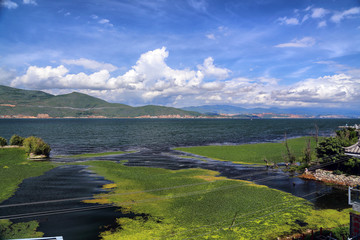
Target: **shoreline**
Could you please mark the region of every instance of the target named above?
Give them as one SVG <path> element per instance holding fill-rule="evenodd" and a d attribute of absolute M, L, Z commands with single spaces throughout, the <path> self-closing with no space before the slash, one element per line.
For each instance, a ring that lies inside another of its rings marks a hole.
<path fill-rule="evenodd" d="M 317 171 L 309 171 L 302 174 L 298 176 L 299 178 L 318 181 L 319 182 L 344 186 L 353 187 L 357 185 L 360 185 L 360 176 L 352 175 L 347 176 L 344 174 L 337 175 L 333 174 L 333 171 L 324 170 L 320 169 L 315 170 Z"/>

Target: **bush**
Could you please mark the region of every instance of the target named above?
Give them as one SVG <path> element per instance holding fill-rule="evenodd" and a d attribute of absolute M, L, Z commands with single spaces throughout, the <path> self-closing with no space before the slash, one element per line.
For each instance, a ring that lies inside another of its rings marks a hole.
<path fill-rule="evenodd" d="M 23 145 L 25 148 L 26 153 L 30 154 L 31 153 L 37 155 L 44 155 L 47 157 L 49 156 L 51 149 L 49 145 L 47 144 L 40 138 L 32 136 L 30 136 L 24 140 Z"/>
<path fill-rule="evenodd" d="M 344 152 L 344 151 L 343 147 L 338 139 L 333 137 L 328 137 L 330 138 L 327 138 L 323 141 L 319 143 L 318 147 L 316 149 L 318 159 L 319 158 L 325 158 L 329 157 L 342 155 Z"/>
<path fill-rule="evenodd" d="M 5 138 L 1 137 L 0 138 L 0 146 L 6 146 L 7 144 L 7 140 Z"/>
<path fill-rule="evenodd" d="M 14 145 L 21 146 L 23 145 L 24 138 L 19 136 L 15 134 L 15 135 L 12 136 L 10 140 L 10 145 Z"/>

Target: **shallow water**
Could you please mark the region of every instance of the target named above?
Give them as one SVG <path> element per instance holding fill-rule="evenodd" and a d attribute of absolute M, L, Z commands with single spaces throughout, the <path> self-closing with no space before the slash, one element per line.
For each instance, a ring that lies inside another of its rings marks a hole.
<path fill-rule="evenodd" d="M 356 120 L 307 119 L 299 120 L 294 119 L 288 120 L 208 120 L 196 119 L 192 120 L 140 119 L 119 119 L 115 120 L 103 119 L 84 119 L 14 120 L 0 119 L 0 135 L 8 139 L 15 133 L 22 136 L 35 135 L 41 137 L 52 146 L 52 156 L 121 150 L 136 151 L 135 153 L 115 156 L 107 156 L 91 159 L 117 161 L 127 160 L 127 166 L 142 166 L 172 169 L 201 168 L 219 171 L 221 175 L 231 178 L 248 180 L 290 193 L 300 197 L 307 195 L 306 199 L 311 200 L 317 208 L 333 208 L 338 209 L 347 208 L 346 191 L 328 186 L 321 183 L 297 178 L 279 170 L 269 169 L 265 167 L 247 166 L 225 162 L 215 161 L 210 159 L 186 158 L 181 157 L 182 153 L 170 150 L 175 147 L 220 144 L 236 144 L 281 141 L 286 131 L 288 138 L 292 137 L 313 135 L 315 131 L 314 124 L 318 125 L 320 135 L 331 135 L 339 125 L 360 123 Z M 83 197 L 91 196 L 102 191 L 101 186 L 107 183 L 104 179 L 91 173 L 84 166 L 62 166 L 48 172 L 42 176 L 25 180 L 14 196 L 1 205 L 33 201 Z M 44 231 L 46 236 L 63 235 L 66 240 L 85 239 L 97 239 L 100 227 L 114 223 L 116 217 L 121 216 L 114 207 L 103 209 L 37 217 L 40 222 L 40 231 Z M 6 209 L 0 207 L 0 215 L 12 215 L 17 213 L 34 212 L 92 206 L 78 201 L 70 201 L 65 203 L 33 205 Z M 52 161 L 66 162 L 83 161 L 90 159 L 56 158 Z M 30 220 L 35 218 L 22 218 L 15 221 Z"/>

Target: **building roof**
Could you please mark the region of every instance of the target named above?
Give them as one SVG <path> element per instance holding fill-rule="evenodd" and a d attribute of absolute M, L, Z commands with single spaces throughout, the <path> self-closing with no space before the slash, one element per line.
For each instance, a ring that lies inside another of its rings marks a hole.
<path fill-rule="evenodd" d="M 359 156 L 360 158 L 360 139 L 357 143 L 351 146 L 343 148 L 345 149 L 345 153 L 346 155 L 355 156 Z"/>

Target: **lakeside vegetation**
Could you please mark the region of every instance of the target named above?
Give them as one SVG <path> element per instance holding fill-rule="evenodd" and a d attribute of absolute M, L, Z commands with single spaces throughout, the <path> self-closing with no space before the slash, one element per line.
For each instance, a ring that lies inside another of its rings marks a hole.
<path fill-rule="evenodd" d="M 142 167 L 130 167 L 117 163 L 106 161 L 89 161 L 84 164 L 91 166 L 93 171 L 113 182 L 110 194 L 97 195 L 95 200 L 86 201 L 92 203 L 111 204 L 121 207 L 121 211 L 125 213 L 131 212 L 141 216 L 117 219 L 118 226 L 101 234 L 102 239 L 106 240 L 125 239 L 180 239 L 197 236 L 196 239 L 276 239 L 276 237 L 289 235 L 309 229 L 317 229 L 321 227 L 335 227 L 348 223 L 348 210 L 339 211 L 335 210 L 315 210 L 310 202 L 281 191 L 244 181 L 227 179 L 222 177 L 215 177 L 220 173 L 213 171 L 200 169 L 172 170 Z"/>
<path fill-rule="evenodd" d="M 224 161 L 230 161 L 235 163 L 244 164 L 253 164 L 266 165 L 265 158 L 268 162 L 277 163 L 283 162 L 286 160 L 288 153 L 285 146 L 284 142 L 280 143 L 268 143 L 246 144 L 241 145 L 219 146 L 203 146 L 187 147 L 175 148 L 175 150 L 203 156 L 217 160 Z M 311 137 L 299 137 L 301 138 L 289 139 L 287 140 L 289 148 L 291 152 L 298 162 L 302 161 L 304 154 L 304 149 L 306 149 L 307 143 L 310 138 L 311 142 L 311 153 L 315 158 L 316 141 Z"/>
<path fill-rule="evenodd" d="M 48 162 L 39 162 L 28 160 L 25 149 L 21 148 L 0 148 L 0 203 L 12 196 L 23 180 L 27 178 L 39 176 L 55 167 L 54 165 Z M 40 237 L 44 234 L 35 231 L 39 224 L 35 221 L 33 221 L 22 223 L 13 224 L 10 220 L 0 220 L 0 239 L 5 239 L 27 237 Z"/>

